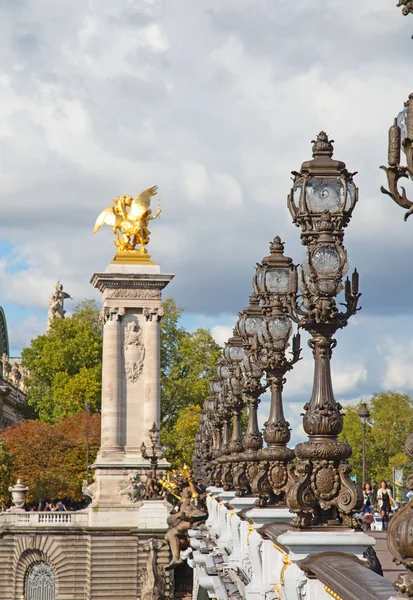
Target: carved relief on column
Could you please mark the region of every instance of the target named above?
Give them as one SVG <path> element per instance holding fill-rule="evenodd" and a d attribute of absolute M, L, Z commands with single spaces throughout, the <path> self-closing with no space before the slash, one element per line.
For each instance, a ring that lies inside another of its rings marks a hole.
<path fill-rule="evenodd" d="M 157 288 L 140 288 L 132 287 L 130 288 L 116 287 L 114 288 L 106 288 L 103 293 L 103 297 L 104 301 L 108 299 L 122 298 L 129 299 L 156 299 L 161 298 L 161 290 Z"/>
<path fill-rule="evenodd" d="M 128 323 L 124 331 L 124 345 L 123 345 L 125 361 L 125 371 L 127 380 L 134 384 L 138 380 L 142 372 L 145 355 L 145 348 L 142 339 L 142 331 L 137 321 L 135 320 Z"/>
<path fill-rule="evenodd" d="M 158 307 L 156 308 L 144 308 L 143 310 L 143 314 L 148 322 L 154 320 L 159 322 L 164 314 L 164 311 L 162 307 Z"/>

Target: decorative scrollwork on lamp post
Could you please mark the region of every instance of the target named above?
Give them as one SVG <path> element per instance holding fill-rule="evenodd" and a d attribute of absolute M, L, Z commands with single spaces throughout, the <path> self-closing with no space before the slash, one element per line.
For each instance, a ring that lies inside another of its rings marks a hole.
<path fill-rule="evenodd" d="M 333 337 L 337 330 L 346 326 L 350 317 L 356 313 L 359 298 L 357 270 L 353 274 L 351 283 L 347 277 L 344 287 L 342 282 L 348 267 L 346 250 L 343 245 L 344 229 L 349 222 L 358 197 L 358 191 L 353 182 L 353 175 L 347 171 L 345 163 L 333 159 L 333 144 L 322 131 L 313 143 L 313 159 L 303 163 L 300 172 L 294 172 L 294 185 L 287 201 L 294 223 L 302 229 L 301 241 L 308 248 L 300 273 L 294 269 L 290 278 L 288 307 L 291 318 L 312 335 L 309 344 L 312 349 L 315 363 L 313 389 L 311 399 L 304 406 L 303 426 L 309 440 L 295 447 L 298 476 L 287 486 L 287 502 L 291 510 L 296 514 L 295 523 L 297 527 L 308 527 L 312 525 L 338 524 L 338 516 L 344 526 L 355 527 L 354 512 L 362 506 L 363 499 L 361 490 L 349 477 L 351 469 L 347 461 L 351 455 L 351 446 L 336 439 L 343 426 L 341 407 L 334 398 L 330 366 L 332 351 L 337 342 Z M 344 289 L 345 311 L 339 311 L 335 297 Z M 301 279 L 301 295 L 298 295 L 298 274 Z"/>
<path fill-rule="evenodd" d="M 407 16 L 407 15 L 411 13 L 413 14 L 413 0 L 399 0 L 397 7 L 403 7 L 402 10 L 403 15 Z"/>
<path fill-rule="evenodd" d="M 404 217 L 405 221 L 413 212 L 413 201 L 408 200 L 405 188 L 402 185 L 399 192 L 399 180 L 405 178 L 409 178 L 413 181 L 413 93 L 411 93 L 403 109 L 399 114 L 392 125 L 389 130 L 388 153 L 388 166 L 380 166 L 386 172 L 389 190 L 381 186 L 382 193 L 389 195 L 398 205 L 408 210 Z M 401 165 L 401 149 L 404 153 L 406 158 L 406 166 Z M 413 13 L 413 5 L 410 1 L 411 9 Z"/>
<path fill-rule="evenodd" d="M 394 585 L 397 591 L 405 595 L 406 598 L 413 598 L 413 539 L 411 534 L 413 526 L 413 498 L 411 498 L 407 504 L 400 510 L 395 513 L 389 524 L 387 536 L 387 540 L 388 548 L 397 564 L 402 564 L 409 570 L 404 573 L 400 574 Z M 413 432 L 406 438 L 405 451 L 410 460 L 413 460 Z M 409 490 L 413 489 L 413 474 L 409 474 L 406 479 L 406 486 Z"/>

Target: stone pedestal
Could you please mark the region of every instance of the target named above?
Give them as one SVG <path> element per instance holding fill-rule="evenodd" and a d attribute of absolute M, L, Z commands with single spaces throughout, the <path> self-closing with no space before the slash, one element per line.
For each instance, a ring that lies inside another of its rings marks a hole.
<path fill-rule="evenodd" d="M 102 318 L 104 322 L 102 378 L 102 431 L 101 446 L 95 464 L 95 486 L 93 494 L 93 505 L 119 506 L 127 504 L 133 493 L 127 491 L 131 484 L 131 477 L 138 475 L 144 483 L 146 473 L 150 470 L 149 460 L 142 458 L 141 445 L 152 446 L 148 433 L 154 422 L 159 428 L 160 416 L 160 320 L 162 316 L 161 292 L 174 276 L 161 274 L 159 265 L 144 260 L 141 264 L 111 263 L 104 273 L 96 273 L 90 282 L 103 294 Z M 164 459 L 159 464 L 160 469 L 169 465 Z"/>
<path fill-rule="evenodd" d="M 290 557 L 293 562 L 303 559 L 312 554 L 316 554 L 324 552 L 338 552 L 347 553 L 363 559 L 363 553 L 368 547 L 376 545 L 375 539 L 360 531 L 348 530 L 346 531 L 340 528 L 321 529 L 318 531 L 307 531 L 291 530 L 278 537 L 278 542 L 288 548 Z"/>

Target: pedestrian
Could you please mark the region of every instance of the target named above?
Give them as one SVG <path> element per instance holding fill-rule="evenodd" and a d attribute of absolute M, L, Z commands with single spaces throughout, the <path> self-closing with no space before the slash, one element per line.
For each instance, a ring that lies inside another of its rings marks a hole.
<path fill-rule="evenodd" d="M 406 497 L 409 502 L 410 500 L 413 496 L 413 488 L 411 489 L 406 493 Z"/>
<path fill-rule="evenodd" d="M 361 512 L 364 514 L 368 513 L 371 514 L 374 512 L 373 506 L 374 504 L 374 499 L 372 487 L 370 483 L 366 483 L 364 487 L 363 494 L 364 504 Z"/>
<path fill-rule="evenodd" d="M 65 506 L 61 500 L 60 499 L 57 503 L 55 510 L 58 512 L 67 512 L 67 510 Z"/>
<path fill-rule="evenodd" d="M 383 480 L 380 484 L 380 487 L 377 492 L 377 499 L 380 513 L 382 521 L 382 526 L 383 532 L 387 530 L 390 515 L 392 511 L 393 498 L 392 498 L 390 490 L 387 486 L 387 482 Z"/>

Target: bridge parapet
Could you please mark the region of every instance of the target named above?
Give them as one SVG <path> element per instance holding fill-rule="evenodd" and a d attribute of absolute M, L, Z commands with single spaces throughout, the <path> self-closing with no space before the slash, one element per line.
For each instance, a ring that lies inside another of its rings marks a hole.
<path fill-rule="evenodd" d="M 198 529 L 190 530 L 191 550 L 182 553 L 194 571 L 194 600 L 205 598 L 205 594 L 218 600 L 327 600 L 374 600 L 396 600 L 394 590 L 390 582 L 371 570 L 363 554 L 375 544 L 375 540 L 361 531 L 328 528 L 324 527 L 317 531 L 294 530 L 290 522 L 293 515 L 285 508 L 260 508 L 253 506 L 249 499 L 236 499 L 227 492 L 221 495 L 219 488 L 207 497 L 209 516 L 207 523 Z"/>

